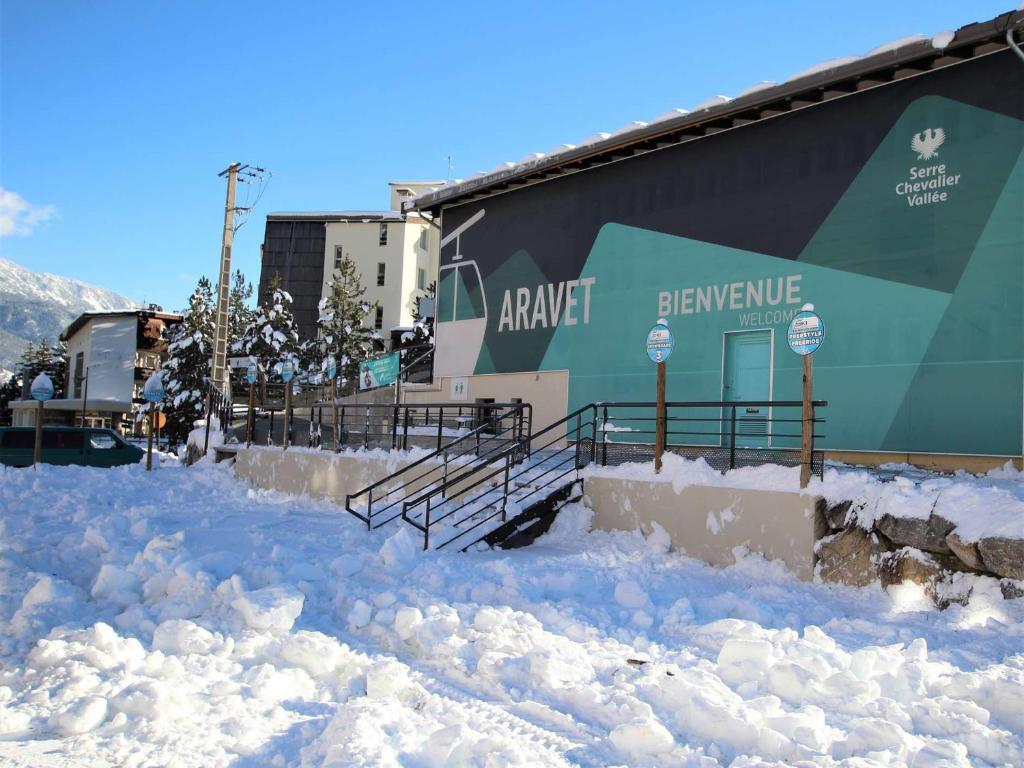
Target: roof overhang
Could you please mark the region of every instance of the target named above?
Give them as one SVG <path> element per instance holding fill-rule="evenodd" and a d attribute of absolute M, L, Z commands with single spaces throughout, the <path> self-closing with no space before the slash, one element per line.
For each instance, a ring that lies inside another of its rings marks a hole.
<path fill-rule="evenodd" d="M 425 193 L 402 204 L 405 212 L 421 211 L 435 213 L 445 207 L 474 201 L 649 152 L 677 145 L 768 119 L 1007 49 L 1007 32 L 1024 28 L 1024 11 L 1013 11 L 984 22 L 961 27 L 944 47 L 936 47 L 931 39 L 922 39 L 776 85 L 760 89 L 726 102 L 623 132 L 602 140 Z"/>

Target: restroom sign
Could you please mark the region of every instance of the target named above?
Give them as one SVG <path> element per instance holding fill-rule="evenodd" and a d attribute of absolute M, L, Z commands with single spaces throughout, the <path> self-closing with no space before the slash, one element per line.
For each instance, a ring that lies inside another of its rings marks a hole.
<path fill-rule="evenodd" d="M 664 363 L 671 355 L 674 348 L 674 339 L 670 330 L 664 321 L 659 320 L 647 334 L 645 345 L 647 354 L 651 361 L 657 363 Z"/>
<path fill-rule="evenodd" d="M 803 356 L 812 354 L 821 346 L 825 337 L 825 325 L 820 316 L 811 309 L 803 309 L 792 318 L 788 331 L 787 338 L 790 348 L 796 353 Z"/>

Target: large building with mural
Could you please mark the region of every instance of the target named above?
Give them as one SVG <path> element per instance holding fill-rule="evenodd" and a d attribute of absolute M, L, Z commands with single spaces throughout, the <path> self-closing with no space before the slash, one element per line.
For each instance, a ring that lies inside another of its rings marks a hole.
<path fill-rule="evenodd" d="M 787 348 L 786 326 L 803 304 L 812 303 L 827 325 L 827 339 L 815 356 L 815 395 L 829 401 L 826 449 L 1021 457 L 1024 419 L 1024 57 L 1006 34 L 1024 15 L 1017 11 L 945 36 L 909 41 L 693 112 L 674 115 L 482 177 L 444 186 L 405 205 L 442 217 L 435 376 L 507 398 L 552 398 L 569 409 L 598 400 L 653 400 L 653 370 L 643 347 L 644 334 L 658 318 L 666 319 L 677 340 L 667 379 L 669 400 L 800 399 L 800 358 Z"/>

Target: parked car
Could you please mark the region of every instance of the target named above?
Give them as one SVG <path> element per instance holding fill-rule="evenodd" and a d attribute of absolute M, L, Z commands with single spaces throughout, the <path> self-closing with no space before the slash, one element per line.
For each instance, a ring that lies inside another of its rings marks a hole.
<path fill-rule="evenodd" d="M 99 467 L 108 467 L 138 463 L 145 454 L 143 450 L 126 442 L 118 433 L 110 429 L 69 427 L 44 427 L 42 433 L 41 462 L 55 465 L 79 465 Z M 35 427 L 6 427 L 0 429 L 0 464 L 16 467 L 32 466 L 35 441 Z"/>

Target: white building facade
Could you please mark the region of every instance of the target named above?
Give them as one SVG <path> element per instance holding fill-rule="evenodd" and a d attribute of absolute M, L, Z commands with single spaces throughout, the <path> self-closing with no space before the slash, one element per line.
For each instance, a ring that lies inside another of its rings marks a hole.
<path fill-rule="evenodd" d="M 263 300 L 275 275 L 280 276 L 281 286 L 293 296 L 293 310 L 302 338 L 315 336 L 318 305 L 343 258 L 347 256 L 355 263 L 368 302 L 379 308 L 367 318 L 367 325 L 379 330 L 385 339 L 398 330 L 412 326 L 417 297 L 425 295 L 432 282 L 436 282 L 440 232 L 427 215 L 401 213 L 402 202 L 442 183 L 434 181 L 406 182 L 389 182 L 390 211 L 347 211 L 285 212 L 268 214 L 262 257 L 259 296 Z"/>

